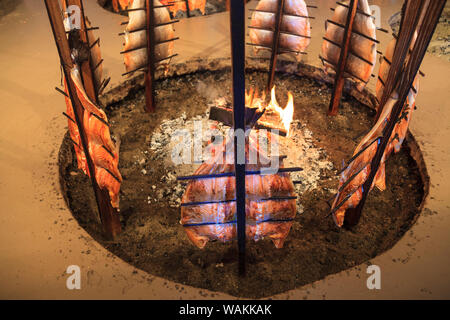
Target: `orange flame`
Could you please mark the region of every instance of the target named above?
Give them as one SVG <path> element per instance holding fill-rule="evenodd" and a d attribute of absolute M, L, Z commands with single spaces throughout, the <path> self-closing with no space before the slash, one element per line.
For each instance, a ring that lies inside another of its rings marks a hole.
<path fill-rule="evenodd" d="M 264 110 L 265 106 L 265 94 L 263 91 L 261 97 L 259 95 L 258 89 L 255 90 L 252 86 L 247 93 L 247 90 L 245 93 L 245 105 L 250 108 L 258 108 L 260 112 L 261 111 Z"/>
<path fill-rule="evenodd" d="M 273 110 L 278 113 L 280 117 L 284 127 L 286 129 L 287 135 L 288 137 L 289 135 L 290 129 L 290 125 L 293 120 L 294 108 L 293 98 L 292 94 L 288 91 L 288 101 L 285 108 L 283 109 L 280 107 L 276 99 L 275 89 L 275 85 L 271 91 L 271 100 L 268 106 L 268 108 Z"/>

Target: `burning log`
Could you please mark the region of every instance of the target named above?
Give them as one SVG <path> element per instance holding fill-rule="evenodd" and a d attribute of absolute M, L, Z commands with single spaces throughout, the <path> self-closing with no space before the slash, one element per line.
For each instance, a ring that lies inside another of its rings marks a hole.
<path fill-rule="evenodd" d="M 271 100 L 267 107 L 263 107 L 265 98 L 264 94 L 260 97 L 258 96 L 258 92 L 251 89 L 246 95 L 246 106 L 248 106 L 247 111 L 250 108 L 255 108 L 261 111 L 264 110 L 256 122 L 254 126 L 255 129 L 277 130 L 279 135 L 286 136 L 289 134 L 289 128 L 293 118 L 294 107 L 292 94 L 288 93 L 288 102 L 284 110 L 280 107 L 276 99 L 275 90 L 274 86 L 271 91 Z M 210 108 L 210 114 L 209 118 L 223 123 L 226 125 L 231 127 L 233 124 L 233 109 L 225 104 L 218 104 Z"/>

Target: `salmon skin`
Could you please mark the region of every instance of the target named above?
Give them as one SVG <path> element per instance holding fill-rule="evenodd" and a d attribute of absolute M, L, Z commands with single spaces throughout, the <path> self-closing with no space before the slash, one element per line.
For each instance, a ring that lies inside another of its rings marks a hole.
<path fill-rule="evenodd" d="M 75 121 L 75 116 L 72 103 L 69 97 L 69 93 L 68 91 L 66 79 L 64 79 L 64 85 L 66 94 L 65 97 L 66 108 L 66 112 L 70 119 L 68 119 L 68 126 L 69 134 L 73 144 L 76 156 L 78 169 L 82 170 L 85 174 L 89 174 L 88 172 L 86 158 L 82 145 L 81 138 L 79 132 L 78 127 Z"/>
<path fill-rule="evenodd" d="M 182 198 L 181 213 L 181 222 L 190 240 L 199 248 L 203 248 L 209 240 L 219 240 L 225 242 L 236 238 L 236 210 L 235 195 L 235 177 L 220 177 L 194 180 L 189 183 Z M 265 237 L 271 239 L 277 248 L 281 248 L 292 224 L 292 220 L 296 214 L 296 199 L 291 199 L 295 194 L 293 184 L 288 173 L 279 173 L 264 175 L 246 175 L 246 230 L 247 238 L 257 241 Z M 234 172 L 234 156 L 233 141 L 228 141 L 214 148 L 212 160 L 204 163 L 195 171 L 195 175 L 202 175 Z M 260 170 L 264 167 L 263 163 L 269 163 L 269 159 L 259 148 L 257 140 L 250 137 L 250 143 L 246 143 L 246 171 Z M 257 164 L 249 164 L 249 151 L 259 155 Z"/>
<path fill-rule="evenodd" d="M 148 57 L 147 52 L 147 32 L 145 29 L 146 23 L 146 10 L 128 11 L 129 21 L 124 33 L 125 42 L 123 50 L 124 62 L 127 72 L 146 66 Z M 173 54 L 174 41 L 162 42 L 174 38 L 174 29 L 171 23 L 166 25 L 155 27 L 155 43 L 160 43 L 155 46 L 155 59 L 158 60 L 164 59 Z M 155 24 L 157 25 L 169 22 L 171 21 L 170 15 L 167 9 L 162 7 L 160 1 L 154 0 L 154 6 L 159 8 L 154 9 Z M 145 0 L 134 0 L 129 9 L 145 8 Z M 160 61 L 159 65 L 164 66 L 167 70 L 168 60 Z M 144 30 L 139 30 L 143 28 Z"/>
<path fill-rule="evenodd" d="M 346 77 L 351 77 L 357 84 L 358 89 L 361 90 L 369 80 L 375 65 L 376 59 L 376 43 L 373 41 L 353 32 L 351 36 L 349 52 L 345 69 Z M 329 72 L 331 68 L 335 70 L 338 64 L 340 55 L 340 49 L 335 43 L 342 45 L 344 36 L 344 28 L 331 23 L 326 23 L 326 33 L 325 38 L 332 41 L 324 40 L 322 47 L 322 56 L 324 59 L 325 72 Z M 354 30 L 371 38 L 376 40 L 376 27 L 372 18 L 364 15 L 360 13 L 356 13 L 353 25 Z M 344 25 L 346 24 L 348 8 L 343 6 L 337 5 L 331 21 Z M 371 16 L 370 7 L 367 0 L 358 0 L 358 9 Z M 343 1 L 348 7 L 349 1 Z"/>
<path fill-rule="evenodd" d="M 70 76 L 75 85 L 77 97 L 84 109 L 83 116 L 83 125 L 86 135 L 88 144 L 89 154 L 93 162 L 95 170 L 95 178 L 100 188 L 108 190 L 111 199 L 111 203 L 114 208 L 119 208 L 119 193 L 122 177 L 118 169 L 119 155 L 117 148 L 111 138 L 106 114 L 91 101 L 84 90 L 79 71 L 77 66 L 73 66 Z M 87 165 L 85 155 L 82 146 L 77 125 L 68 119 L 70 136 L 78 146 L 74 146 L 77 157 L 78 166 L 85 174 L 90 175 Z M 69 99 L 66 97 L 67 110 L 68 115 L 73 119 L 75 119 L 72 106 Z"/>
<path fill-rule="evenodd" d="M 348 208 L 355 208 L 359 203 L 362 197 L 363 185 L 367 179 L 370 173 L 370 165 L 375 155 L 384 130 L 391 115 L 392 110 L 398 99 L 398 95 L 395 91 L 394 93 L 385 105 L 377 122 L 366 136 L 362 140 L 356 148 L 353 155 L 355 158 L 342 173 L 339 180 L 339 191 L 332 205 L 332 210 L 341 205 L 333 214 L 333 218 L 336 224 L 340 227 L 344 224 L 345 212 Z M 377 172 L 374 179 L 371 189 L 375 186 L 381 191 L 384 191 L 386 187 L 385 178 L 385 163 L 387 159 L 392 152 L 398 153 L 406 136 L 413 109 L 415 105 L 415 99 L 418 89 L 418 80 L 416 76 L 414 84 L 414 90 L 411 89 L 402 110 L 399 120 L 395 125 L 389 141 L 383 155 Z M 347 182 L 350 178 L 351 181 Z"/>
<path fill-rule="evenodd" d="M 419 78 L 416 74 L 412 87 L 409 92 L 404 106 L 403 107 L 399 122 L 395 126 L 392 136 L 392 140 L 389 144 L 386 152 L 389 154 L 394 150 L 395 152 L 399 152 L 402 144 L 406 136 L 412 113 L 415 107 L 415 102 L 419 89 Z M 384 90 L 384 86 L 387 80 L 396 44 L 396 40 L 394 37 L 388 45 L 385 53 L 381 61 L 376 88 L 376 96 L 378 101 L 381 101 Z M 414 45 L 417 37 L 417 32 L 416 32 L 411 44 L 411 49 Z M 406 58 L 409 59 L 409 54 Z"/>
<path fill-rule="evenodd" d="M 310 23 L 309 23 L 307 7 L 303 0 L 286 0 L 284 6 L 283 14 L 280 28 L 279 49 L 281 52 L 285 49 L 291 51 L 300 52 L 304 52 L 310 43 Z M 251 43 L 262 47 L 254 46 L 255 54 L 262 50 L 268 50 L 263 47 L 272 47 L 273 41 L 273 32 L 264 30 L 256 29 L 261 28 L 272 30 L 275 28 L 275 13 L 277 9 L 278 0 L 260 0 L 256 8 L 258 10 L 274 12 L 253 12 L 250 26 L 255 28 L 249 28 L 249 32 Z M 297 53 L 296 57 L 297 61 L 301 59 L 301 55 Z"/>
<path fill-rule="evenodd" d="M 355 156 L 360 153 L 348 166 L 341 174 L 339 181 L 339 189 L 332 206 L 332 211 L 344 201 L 346 202 L 338 208 L 333 214 L 333 218 L 336 224 L 340 227 L 344 224 L 345 212 L 348 208 L 355 208 L 359 203 L 362 197 L 363 192 L 362 187 L 369 175 L 371 162 L 376 153 L 379 142 L 372 142 L 382 135 L 383 130 L 386 125 L 388 117 L 393 107 L 398 99 L 391 98 L 386 105 L 383 113 L 371 130 L 362 140 L 356 148 L 353 154 Z M 384 190 L 384 159 L 380 165 L 379 172 L 383 172 L 381 177 L 377 175 L 373 183 L 381 190 Z M 344 200 L 349 196 L 348 200 Z"/>

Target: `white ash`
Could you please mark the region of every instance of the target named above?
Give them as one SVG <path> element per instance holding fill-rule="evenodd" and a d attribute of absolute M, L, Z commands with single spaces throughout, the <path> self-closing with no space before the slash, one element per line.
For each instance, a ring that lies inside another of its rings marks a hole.
<path fill-rule="evenodd" d="M 155 202 L 163 199 L 172 207 L 179 207 L 187 183 L 175 180 L 177 176 L 192 175 L 198 167 L 199 163 L 175 165 L 171 159 L 171 154 L 175 144 L 180 143 L 179 139 L 171 140 L 177 130 L 186 130 L 193 138 L 194 134 L 194 121 L 201 121 L 203 137 L 195 137 L 201 139 L 203 148 L 210 143 L 210 136 L 211 132 L 206 129 L 214 129 L 225 137 L 230 127 L 209 119 L 209 111 L 204 114 L 187 119 L 185 112 L 178 118 L 163 121 L 160 126 L 152 135 L 150 141 L 150 161 L 155 160 L 165 161 L 167 172 L 161 179 L 161 184 L 158 189 L 154 185 L 150 191 L 149 204 L 152 197 Z M 319 182 L 327 176 L 327 171 L 333 170 L 333 164 L 328 158 L 324 149 L 318 147 L 314 144 L 312 132 L 303 124 L 296 120 L 291 123 L 291 131 L 289 137 L 271 135 L 279 140 L 279 154 L 288 156 L 283 162 L 284 167 L 302 167 L 303 171 L 290 173 L 292 180 L 302 182 L 294 184 L 298 197 L 297 204 L 299 213 L 303 212 L 302 194 L 315 190 L 319 187 Z M 184 147 L 193 149 L 192 145 Z"/>

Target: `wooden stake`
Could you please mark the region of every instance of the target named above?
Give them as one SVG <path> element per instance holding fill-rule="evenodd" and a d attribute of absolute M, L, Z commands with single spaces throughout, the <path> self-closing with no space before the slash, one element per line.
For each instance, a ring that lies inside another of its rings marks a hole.
<path fill-rule="evenodd" d="M 245 20 L 244 1 L 238 0 L 233 0 L 230 4 L 230 24 L 231 42 L 233 101 L 233 108 L 234 130 L 245 132 Z M 245 206 L 245 200 L 246 196 L 245 189 L 245 164 L 238 161 L 244 155 L 245 160 L 245 145 L 235 134 L 234 138 L 235 168 L 235 179 L 237 222 L 237 231 L 239 255 L 239 276 L 245 276 L 245 242 L 246 238 L 245 229 L 246 225 Z"/>
<path fill-rule="evenodd" d="M 94 78 L 90 62 L 91 57 L 89 52 L 88 60 L 81 62 L 80 66 L 81 76 L 85 90 L 90 99 L 95 103 L 98 103 L 98 98 L 94 83 Z M 80 27 L 79 31 L 80 40 L 85 43 L 89 46 L 85 16 L 82 0 L 66 0 L 65 2 L 67 6 L 75 5 L 79 7 L 81 16 L 80 19 Z"/>
<path fill-rule="evenodd" d="M 370 165 L 371 170 L 369 175 L 363 186 L 363 192 L 361 200 L 356 208 L 347 209 L 345 215 L 344 226 L 351 227 L 358 223 L 362 213 L 362 210 L 386 149 L 391 138 L 392 133 L 398 120 L 412 85 L 425 55 L 426 51 L 447 0 L 438 0 L 434 1 L 424 0 L 405 0 L 406 8 L 405 13 L 402 19 L 398 40 L 393 56 L 391 68 L 388 75 L 388 82 L 392 84 L 384 89 L 389 98 L 395 90 L 400 97 L 394 106 L 385 129 L 383 131 L 383 136 L 372 161 Z M 416 30 L 417 30 L 417 38 L 414 47 L 408 60 L 407 65 L 403 67 L 404 62 Z M 420 28 L 418 28 L 421 16 L 424 17 Z"/>
<path fill-rule="evenodd" d="M 188 0 L 185 0 L 186 9 L 187 17 L 190 18 L 191 16 L 189 4 Z"/>
<path fill-rule="evenodd" d="M 95 178 L 95 167 L 88 151 L 88 142 L 83 123 L 83 107 L 77 96 L 75 85 L 70 76 L 70 72 L 73 66 L 73 63 L 70 54 L 70 50 L 63 23 L 61 16 L 61 11 L 58 0 L 45 0 L 46 7 L 55 41 L 66 81 L 68 86 L 68 92 L 73 106 L 75 118 L 80 135 L 82 146 L 85 154 L 92 185 L 97 203 L 100 217 L 103 227 L 108 238 L 113 238 L 121 232 L 121 227 L 118 213 L 111 205 L 109 194 L 106 189 L 100 189 Z"/>
<path fill-rule="evenodd" d="M 154 9 L 153 0 L 146 0 L 146 14 L 147 42 L 147 53 L 148 57 L 147 66 L 147 71 L 145 74 L 145 111 L 149 113 L 155 111 L 155 80 L 155 62 L 154 39 L 155 39 L 154 32 Z"/>
<path fill-rule="evenodd" d="M 343 41 L 341 45 L 339 59 L 337 67 L 335 80 L 329 108 L 328 114 L 333 116 L 337 114 L 339 107 L 343 89 L 345 80 L 344 75 L 351 40 L 351 36 L 353 27 L 354 19 L 356 15 L 358 3 L 358 0 L 350 0 L 349 7 L 347 11 L 347 18 L 344 33 Z"/>
<path fill-rule="evenodd" d="M 269 69 L 269 74 L 268 79 L 267 90 L 269 93 L 273 86 L 274 77 L 276 66 L 279 46 L 280 30 L 284 8 L 284 4 L 285 0 L 278 0 L 277 5 L 275 16 L 275 22 L 273 34 L 273 40 L 271 54 Z"/>

